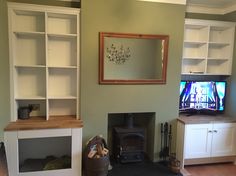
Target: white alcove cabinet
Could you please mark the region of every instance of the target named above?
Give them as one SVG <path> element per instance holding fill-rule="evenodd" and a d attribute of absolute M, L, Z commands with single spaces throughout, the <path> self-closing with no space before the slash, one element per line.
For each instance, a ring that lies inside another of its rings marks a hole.
<path fill-rule="evenodd" d="M 41 175 L 50 176 L 81 176 L 82 140 L 82 129 L 83 125 L 79 113 L 79 62 L 79 32 L 80 10 L 75 8 L 29 4 L 22 3 L 8 2 L 9 40 L 10 85 L 11 99 L 11 122 L 4 128 L 4 140 L 6 147 L 6 153 L 8 164 L 9 176 L 37 176 Z M 56 167 L 49 171 L 37 161 L 44 161 L 50 157 L 61 158 L 65 155 L 70 165 L 62 168 Z M 28 118 L 19 118 L 18 110 L 26 107 L 33 107 Z M 29 167 L 28 162 L 34 159 L 34 164 Z"/>

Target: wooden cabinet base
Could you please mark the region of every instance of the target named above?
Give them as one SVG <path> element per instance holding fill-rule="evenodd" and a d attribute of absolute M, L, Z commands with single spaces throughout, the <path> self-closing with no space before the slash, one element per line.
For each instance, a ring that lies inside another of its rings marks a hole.
<path fill-rule="evenodd" d="M 223 157 L 217 157 L 205 158 L 189 159 L 185 159 L 184 161 L 184 165 L 188 165 L 201 164 L 216 163 L 232 162 L 235 162 L 236 160 L 236 156 L 227 156 Z"/>

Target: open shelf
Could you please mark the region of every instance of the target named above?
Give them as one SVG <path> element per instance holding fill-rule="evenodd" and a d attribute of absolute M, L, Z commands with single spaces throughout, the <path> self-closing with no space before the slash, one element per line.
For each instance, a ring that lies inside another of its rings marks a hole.
<path fill-rule="evenodd" d="M 185 59 L 181 62 L 183 62 L 182 65 L 182 73 L 185 74 L 204 74 L 205 72 L 205 64 L 207 62 L 203 59 Z"/>
<path fill-rule="evenodd" d="M 57 68 L 50 68 L 48 71 L 49 75 L 48 76 L 48 96 L 51 97 L 77 97 L 77 86 L 76 81 L 77 83 L 77 78 L 76 69 Z"/>
<path fill-rule="evenodd" d="M 17 65 L 46 65 L 46 61 L 45 42 L 45 35 L 37 34 L 33 33 L 35 34 L 29 33 L 31 34 L 21 33 L 14 33 L 13 37 L 14 43 L 13 48 L 13 52 L 14 64 Z"/>
<path fill-rule="evenodd" d="M 75 99 L 50 99 L 49 102 L 49 120 L 51 116 L 55 116 L 53 117 L 59 116 L 63 116 L 67 115 L 72 116 L 75 118 L 76 118 L 77 104 Z"/>
<path fill-rule="evenodd" d="M 66 37 L 61 37 L 49 36 L 48 39 L 48 65 L 51 66 L 77 66 L 77 42 L 76 38 Z"/>
<path fill-rule="evenodd" d="M 23 31 L 40 32 L 45 32 L 45 13 L 43 12 L 33 11 L 17 10 L 13 10 L 12 17 L 12 19 L 14 19 L 13 27 L 13 31 Z"/>
<path fill-rule="evenodd" d="M 36 118 L 40 117 L 40 119 L 42 119 L 46 120 L 46 100 L 44 99 L 19 99 L 15 101 L 15 108 L 16 108 L 15 112 L 17 112 L 17 110 L 21 107 L 29 107 L 29 105 L 36 104 L 39 106 L 39 109 L 36 111 L 33 110 L 30 114 L 30 118 L 38 117 Z M 17 120 L 21 120 L 18 118 L 18 114 L 16 114 L 17 118 Z M 26 120 L 25 118 L 24 120 Z"/>
<path fill-rule="evenodd" d="M 230 26 L 211 26 L 210 29 L 210 33 L 209 40 L 210 42 L 225 43 L 231 43 L 232 39 L 231 36 L 232 38 L 232 33 L 234 32 L 234 28 Z"/>
<path fill-rule="evenodd" d="M 47 13 L 48 20 L 47 18 L 48 24 L 48 33 L 55 34 L 77 34 L 77 15 L 64 14 L 54 13 Z"/>
<path fill-rule="evenodd" d="M 184 47 L 183 56 L 185 58 L 206 58 L 206 55 L 207 47 L 206 43 L 191 42 L 191 44 L 189 41 L 188 43 L 184 43 Z"/>
<path fill-rule="evenodd" d="M 218 59 L 208 59 L 207 63 L 208 61 L 207 72 L 208 74 L 212 74 L 214 75 L 219 73 L 220 71 L 221 75 L 230 75 L 229 69 L 230 71 L 231 67 L 230 69 L 232 62 L 231 64 L 230 60 Z"/>
<path fill-rule="evenodd" d="M 46 79 L 46 73 L 45 68 L 23 68 L 19 67 L 15 69 L 15 80 L 14 80 L 16 85 L 15 88 L 15 97 L 46 97 L 46 82 L 45 77 Z"/>
<path fill-rule="evenodd" d="M 208 26 L 202 25 L 198 25 L 186 24 L 185 27 L 184 39 L 188 41 L 200 41 L 204 42 L 207 41 L 208 35 Z"/>
<path fill-rule="evenodd" d="M 186 19 L 185 22 L 184 45 L 183 49 L 182 68 L 182 74 L 187 74 L 218 75 L 231 75 L 231 68 L 233 56 L 234 37 L 235 23 L 231 22 L 214 21 L 206 20 L 190 19 Z"/>

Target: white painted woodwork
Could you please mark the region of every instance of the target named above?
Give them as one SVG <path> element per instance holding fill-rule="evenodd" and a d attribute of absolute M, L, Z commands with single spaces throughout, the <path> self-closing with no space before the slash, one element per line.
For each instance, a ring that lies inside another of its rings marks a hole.
<path fill-rule="evenodd" d="M 186 11 L 192 13 L 196 13 L 213 14 L 218 14 L 223 15 L 228 13 L 233 12 L 236 10 L 236 4 L 235 0 L 199 0 L 188 0 Z"/>
<path fill-rule="evenodd" d="M 179 4 L 186 5 L 186 0 L 136 0 L 139 1 L 153 2 L 162 3 L 166 3 L 175 4 Z"/>
<path fill-rule="evenodd" d="M 82 148 L 82 128 L 70 128 L 66 129 L 51 129 L 37 130 L 15 131 L 5 131 L 4 136 L 8 164 L 9 176 L 43 176 L 41 175 L 50 176 L 65 176 L 63 175 L 72 176 L 81 176 L 81 170 Z M 72 148 L 70 149 L 71 153 L 71 168 L 66 169 L 54 170 L 41 171 L 29 172 L 19 172 L 19 167 L 20 161 L 18 152 L 20 152 L 26 155 L 20 160 L 24 160 L 24 157 L 32 157 L 30 158 L 38 157 L 39 155 L 43 158 L 49 154 L 54 154 L 58 153 L 58 156 L 60 156 L 61 152 L 64 148 L 68 148 L 68 146 Z M 54 146 L 58 144 L 49 142 L 40 144 L 38 141 L 34 144 L 34 140 L 41 139 L 42 142 L 44 139 L 49 140 L 55 141 L 57 137 L 71 137 L 71 144 L 66 143 L 61 148 L 58 146 Z M 26 144 L 30 142 L 33 144 L 27 146 L 31 148 L 24 147 L 20 148 L 19 141 L 27 139 L 31 141 L 26 141 Z M 48 150 L 39 150 L 46 147 Z M 36 150 L 38 146 L 39 151 Z"/>
<path fill-rule="evenodd" d="M 30 104 L 40 104 L 40 110 L 31 112 L 31 116 L 43 116 L 47 121 L 51 115 L 73 115 L 77 118 L 79 118 L 79 94 L 79 34 L 80 10 L 76 8 L 58 7 L 9 2 L 8 5 L 9 27 L 10 66 L 11 102 L 11 121 L 15 121 L 18 119 L 17 114 L 18 107 L 27 106 Z"/>
<path fill-rule="evenodd" d="M 182 70 L 182 74 L 211 75 L 231 75 L 233 55 L 234 41 L 235 23 L 231 22 L 214 21 L 208 20 L 189 19 L 185 19 L 184 45 L 183 49 Z"/>
<path fill-rule="evenodd" d="M 185 125 L 183 123 L 179 123 L 178 121 L 177 126 L 177 135 L 176 139 L 177 143 L 176 144 L 176 157 L 180 162 L 181 166 L 179 167 L 184 168 L 184 150 L 185 134 L 184 136 L 185 132 Z"/>
<path fill-rule="evenodd" d="M 218 122 L 213 122 L 202 124 L 185 124 L 178 121 L 177 126 L 177 138 L 176 155 L 177 159 L 181 161 L 181 168 L 184 168 L 185 162 L 195 164 L 208 163 L 212 163 L 220 161 L 232 161 L 232 157 L 236 157 L 236 123 Z"/>
<path fill-rule="evenodd" d="M 222 124 L 214 124 L 213 127 L 213 132 L 212 147 L 212 151 L 211 155 L 214 156 L 229 156 L 236 155 L 236 124 L 234 123 L 226 123 Z"/>
<path fill-rule="evenodd" d="M 211 150 L 212 132 L 212 124 L 192 124 L 190 125 L 186 125 L 185 140 L 185 144 L 184 149 L 185 147 L 184 157 L 185 159 L 194 158 L 199 158 L 210 157 L 211 155 Z"/>
<path fill-rule="evenodd" d="M 39 116 L 39 119 L 49 120 L 50 117 L 57 118 L 64 116 L 64 118 L 72 118 L 72 116 L 79 119 L 79 52 L 79 34 L 80 10 L 76 8 L 72 8 L 8 2 L 9 37 L 10 75 L 11 109 L 11 121 L 14 122 L 18 120 L 17 111 L 19 107 L 24 107 L 30 104 L 39 104 L 41 108 L 37 111 L 32 111 L 29 116 Z M 81 176 L 82 142 L 82 128 L 75 127 L 51 129 L 39 129 L 32 127 L 32 130 L 19 130 L 11 131 L 5 130 L 4 135 L 8 165 L 9 176 Z M 44 158 L 49 155 L 59 156 L 62 153 L 71 155 L 71 168 L 67 169 L 27 172 L 20 172 L 19 167 L 26 158 Z M 35 120 L 34 123 L 38 123 L 43 122 Z M 64 142 L 63 146 L 58 143 Z"/>

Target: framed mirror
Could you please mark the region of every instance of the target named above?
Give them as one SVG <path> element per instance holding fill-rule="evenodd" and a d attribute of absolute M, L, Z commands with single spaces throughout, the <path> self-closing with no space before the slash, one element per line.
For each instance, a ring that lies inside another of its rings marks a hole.
<path fill-rule="evenodd" d="M 169 35 L 157 35 L 135 34 L 111 33 L 104 32 L 100 32 L 99 37 L 100 37 L 99 50 L 99 83 L 102 84 L 165 84 L 166 82 L 167 63 L 168 55 L 168 49 Z"/>

